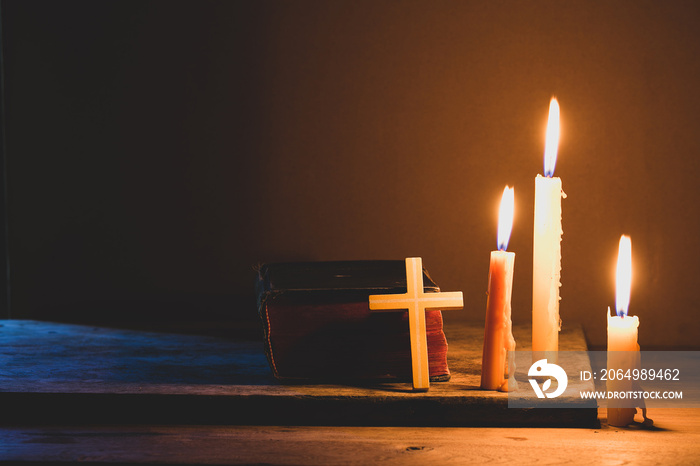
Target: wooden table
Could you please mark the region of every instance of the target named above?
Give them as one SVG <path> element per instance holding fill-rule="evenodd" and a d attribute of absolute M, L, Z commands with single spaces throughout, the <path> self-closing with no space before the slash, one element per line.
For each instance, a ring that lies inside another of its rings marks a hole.
<path fill-rule="evenodd" d="M 238 464 L 304 465 L 437 464 L 592 464 L 615 465 L 631 464 L 650 465 L 697 464 L 700 460 L 700 423 L 696 410 L 666 409 L 653 413 L 656 425 L 655 430 L 609 428 L 605 424 L 605 411 L 601 412 L 602 427 L 590 429 L 562 428 L 461 428 L 262 426 L 123 425 L 119 426 L 90 425 L 72 426 L 0 426 L 0 461 L 55 461 L 86 462 Z"/>
<path fill-rule="evenodd" d="M 700 461 L 700 427 L 695 410 L 669 409 L 649 413 L 656 423 L 654 429 L 607 427 L 603 410 L 588 428 L 476 427 L 422 427 L 437 423 L 418 408 L 414 414 L 385 419 L 393 411 L 385 406 L 419 406 L 424 397 L 406 391 L 406 383 L 378 387 L 288 386 L 271 382 L 264 360 L 252 356 L 241 369 L 231 370 L 238 358 L 220 357 L 221 345 L 244 346 L 254 355 L 259 342 L 233 341 L 188 335 L 174 335 L 24 321 L 3 321 L 0 336 L 0 461 L 44 462 L 254 464 L 348 464 L 507 463 L 580 464 L 593 462 L 605 464 L 692 464 Z M 451 355 L 462 361 L 450 362 L 454 381 L 431 389 L 434 406 L 446 405 L 462 415 L 470 412 L 485 415 L 502 411 L 503 394 L 475 390 L 472 359 L 465 352 L 480 346 L 480 339 L 458 349 L 464 330 L 447 327 Z M 302 400 L 301 406 L 326 409 L 326 413 L 274 415 L 294 399 Z M 348 426 L 358 423 L 350 411 L 373 407 L 381 414 L 368 419 L 377 426 Z M 576 349 L 586 349 L 580 337 L 565 333 L 562 340 Z M 334 419 L 339 405 L 342 425 L 299 425 Z M 450 390 L 471 391 L 470 396 L 456 395 Z M 279 404 L 252 416 L 270 402 Z M 267 386 L 268 394 L 259 395 L 260 386 Z M 479 424 L 467 418 L 463 425 Z M 523 342 L 527 335 L 516 335 Z M 244 409 L 247 402 L 255 409 Z"/>

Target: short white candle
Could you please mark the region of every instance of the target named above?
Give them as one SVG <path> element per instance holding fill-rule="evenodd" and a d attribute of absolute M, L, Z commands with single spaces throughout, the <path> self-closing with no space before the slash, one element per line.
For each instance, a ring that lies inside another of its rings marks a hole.
<path fill-rule="evenodd" d="M 631 239 L 623 234 L 620 239 L 616 275 L 616 316 L 611 316 L 608 307 L 608 372 L 620 370 L 624 372 L 638 368 L 639 360 L 638 330 L 639 320 L 637 316 L 627 316 L 631 292 Z M 624 426 L 632 424 L 637 408 L 620 406 L 619 400 L 608 400 L 608 424 L 612 426 Z M 632 389 L 632 381 L 627 379 L 607 381 L 607 391 L 627 391 Z"/>

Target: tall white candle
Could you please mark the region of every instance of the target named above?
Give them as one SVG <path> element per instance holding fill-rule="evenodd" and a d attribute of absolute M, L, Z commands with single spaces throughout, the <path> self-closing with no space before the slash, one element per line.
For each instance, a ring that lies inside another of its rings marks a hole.
<path fill-rule="evenodd" d="M 561 325 L 559 313 L 559 294 L 561 266 L 561 236 L 563 232 L 561 222 L 561 199 L 566 196 L 562 189 L 561 179 L 553 176 L 557 155 L 559 136 L 559 105 L 554 97 L 550 104 L 545 146 L 544 177 L 538 174 L 535 181 L 535 206 L 533 250 L 533 270 L 532 343 L 533 357 L 537 359 L 545 358 L 556 361 L 556 353 L 558 349 L 558 336 Z"/>

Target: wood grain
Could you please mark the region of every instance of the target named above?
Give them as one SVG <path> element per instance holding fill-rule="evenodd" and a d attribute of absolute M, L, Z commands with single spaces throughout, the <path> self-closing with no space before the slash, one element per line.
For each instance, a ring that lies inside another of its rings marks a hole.
<path fill-rule="evenodd" d="M 0 373 L 0 403 L 11 408 L 2 415 L 5 423 L 33 423 L 210 424 L 434 426 L 556 426 L 589 427 L 597 423 L 595 409 L 513 409 L 507 407 L 507 394 L 480 390 L 479 384 L 483 327 L 452 326 L 445 329 L 450 346 L 448 355 L 453 378 L 449 382 L 433 383 L 428 393 L 412 393 L 410 383 L 295 385 L 278 383 L 272 376 L 263 354 L 262 343 L 186 335 L 177 335 L 41 322 L 8 320 L 0 328 L 0 354 L 3 369 Z M 580 328 L 573 327 L 561 332 L 562 349 L 585 350 L 585 341 Z M 529 340 L 529 327 L 515 327 L 515 338 L 527 349 Z"/>
<path fill-rule="evenodd" d="M 0 427 L 0 461 L 100 463 L 115 462 L 125 463 L 317 465 L 363 465 L 372 464 L 395 465 L 454 464 L 586 464 L 619 465 L 629 464 L 650 465 L 697 464 L 700 453 L 700 421 L 694 409 L 665 409 L 655 411 L 656 428 L 652 430 L 637 428 L 610 428 L 605 423 L 605 412 L 601 413 L 602 427 L 593 429 L 551 428 L 440 428 L 384 427 L 222 426 L 8 426 Z"/>
<path fill-rule="evenodd" d="M 445 413 L 469 399 L 469 393 L 445 395 L 451 391 L 472 393 L 482 407 L 501 404 L 505 394 L 475 390 L 480 340 L 471 328 L 447 327 L 454 379 L 418 396 L 407 391 L 404 383 L 391 387 L 289 386 L 274 383 L 264 360 L 254 356 L 257 343 L 33 322 L 5 321 L 0 328 L 0 402 L 3 408 L 0 420 L 0 462 L 29 464 L 70 463 L 337 465 L 510 464 L 696 464 L 700 454 L 700 418 L 695 409 L 657 409 L 650 413 L 656 424 L 650 430 L 638 425 L 623 429 L 607 427 L 604 409 L 598 415 L 599 425 L 593 428 L 471 427 L 410 427 L 423 400 L 433 398 L 442 401 Z M 345 426 L 245 425 L 234 411 L 227 410 L 226 400 L 257 403 L 256 398 L 283 410 L 293 399 L 312 400 L 316 408 L 334 411 L 343 401 L 362 398 L 362 402 L 380 412 L 387 403 L 402 401 L 407 413 L 393 422 L 407 422 L 405 426 Z M 193 410 L 197 404 L 199 400 L 203 425 L 176 423 L 186 417 L 182 413 L 156 414 L 157 409 Z M 561 340 L 572 350 L 586 349 L 580 331 L 565 328 Z M 516 338 L 527 348 L 527 329 L 516 327 Z M 330 390 L 338 392 L 332 400 L 319 395 Z M 247 376 L 257 385 L 240 385 Z M 154 411 L 152 422 L 140 412 Z M 212 420 L 227 421 L 229 425 L 212 425 Z M 246 368 L 228 373 L 221 369 L 238 367 Z M 47 408 L 49 413 L 33 414 Z M 226 348 L 231 354 L 218 354 Z"/>

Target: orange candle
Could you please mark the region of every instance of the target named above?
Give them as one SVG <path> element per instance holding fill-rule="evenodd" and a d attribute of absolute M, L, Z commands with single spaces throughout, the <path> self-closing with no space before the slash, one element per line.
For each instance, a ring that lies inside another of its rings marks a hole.
<path fill-rule="evenodd" d="M 508 391 L 509 387 L 509 380 L 516 381 L 508 378 L 514 371 L 513 360 L 508 358 L 508 351 L 515 350 L 515 343 L 512 333 L 511 308 L 511 300 L 515 253 L 506 251 L 512 228 L 514 204 L 514 188 L 505 187 L 503 194 L 499 214 L 498 239 L 498 250 L 491 252 L 484 342 L 483 347 L 481 385 L 481 389 Z"/>

